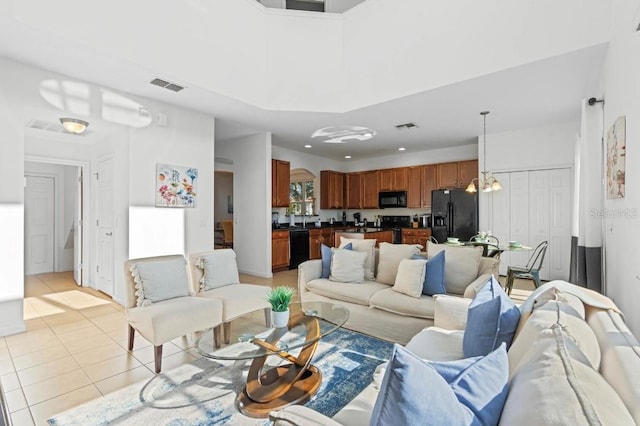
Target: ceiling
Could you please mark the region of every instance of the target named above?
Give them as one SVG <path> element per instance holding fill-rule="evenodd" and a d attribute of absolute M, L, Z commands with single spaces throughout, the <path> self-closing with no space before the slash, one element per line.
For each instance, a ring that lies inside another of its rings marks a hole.
<path fill-rule="evenodd" d="M 345 161 L 344 155 L 351 155 L 354 160 L 396 154 L 399 147 L 406 147 L 404 154 L 431 149 L 472 144 L 482 132 L 482 118 L 479 111 L 491 110 L 487 120 L 487 134 L 570 121 L 580 121 L 580 100 L 594 96 L 607 47 L 603 44 L 488 75 L 343 113 L 328 113 L 264 110 L 221 95 L 205 88 L 189 86 L 178 94 L 149 84 L 154 77 L 163 78 L 162 70 L 145 68 L 139 64 L 132 64 L 120 58 L 106 55 L 87 45 L 57 39 L 34 28 L 11 21 L 0 22 L 0 55 L 5 57 L 125 92 L 211 114 L 216 117 L 216 141 L 223 142 L 233 138 L 266 131 L 271 132 L 273 145 L 337 160 Z M 320 127 L 351 125 L 370 127 L 378 132 L 373 139 L 361 142 L 353 141 L 343 144 L 327 144 L 311 139 L 311 134 Z M 412 121 L 418 126 L 410 130 L 399 130 L 394 126 Z M 304 144 L 311 144 L 313 148 L 305 149 Z"/>

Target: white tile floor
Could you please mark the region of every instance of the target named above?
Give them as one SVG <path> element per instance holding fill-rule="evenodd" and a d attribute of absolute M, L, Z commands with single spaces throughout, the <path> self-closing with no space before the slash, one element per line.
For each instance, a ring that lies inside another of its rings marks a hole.
<path fill-rule="evenodd" d="M 136 336 L 134 349 L 131 353 L 126 350 L 127 338 L 127 325 L 122 307 L 100 292 L 76 286 L 71 273 L 53 273 L 25 277 L 24 313 L 27 332 L 0 339 L 0 378 L 13 424 L 14 426 L 45 425 L 48 418 L 62 411 L 153 376 L 153 353 L 151 344 L 140 336 Z M 198 358 L 192 339 L 184 337 L 163 345 L 163 371 Z M 295 285 L 297 281 L 297 270 L 275 273 L 273 280 L 241 275 L 242 282 L 266 285 Z M 512 298 L 523 299 L 533 288 L 531 282 L 516 283 Z"/>

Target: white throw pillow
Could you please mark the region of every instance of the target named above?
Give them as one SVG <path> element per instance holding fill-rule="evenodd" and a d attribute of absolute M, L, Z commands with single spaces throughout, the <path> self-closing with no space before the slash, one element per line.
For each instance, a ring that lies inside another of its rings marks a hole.
<path fill-rule="evenodd" d="M 379 244 L 379 261 L 376 279 L 377 282 L 393 285 L 396 280 L 396 276 L 400 262 L 404 259 L 410 259 L 415 255 L 420 254 L 420 249 L 418 245 L 400 244 L 392 244 L 384 242 Z"/>
<path fill-rule="evenodd" d="M 203 269 L 204 274 L 200 284 L 200 290 L 208 290 L 232 284 L 236 284 L 240 283 L 235 251 L 231 249 L 218 249 L 202 257 L 196 262 L 196 266 Z"/>
<path fill-rule="evenodd" d="M 365 275 L 365 279 L 369 280 L 373 280 L 375 276 L 374 272 L 375 260 L 375 249 L 376 239 L 352 239 L 346 238 L 341 236 L 340 240 L 341 240 L 339 248 L 342 248 L 346 245 L 350 243 L 352 244 L 352 250 L 357 251 L 368 253 L 366 259 L 364 266 Z"/>
<path fill-rule="evenodd" d="M 448 246 L 444 244 L 434 244 L 428 241 L 427 248 L 428 259 L 445 249 L 445 287 L 448 293 L 452 294 L 463 295 L 467 286 L 477 278 L 482 255 L 482 247 L 464 247 Z"/>
<path fill-rule="evenodd" d="M 397 292 L 402 293 L 415 298 L 420 298 L 422 291 L 425 278 L 427 260 L 418 260 L 402 259 L 400 262 L 394 285 L 393 285 L 392 289 Z"/>
<path fill-rule="evenodd" d="M 130 270 L 134 279 L 136 291 L 136 306 L 146 306 L 159 301 L 180 297 L 189 296 L 189 283 L 186 270 L 186 263 L 184 259 L 178 259 L 170 261 L 144 262 L 137 263 L 131 266 Z"/>
<path fill-rule="evenodd" d="M 365 276 L 365 272 L 364 267 L 367 256 L 367 253 L 362 251 L 339 249 L 332 249 L 333 253 L 331 265 L 331 274 L 329 278 L 332 281 L 347 283 L 360 283 L 364 282 Z"/>

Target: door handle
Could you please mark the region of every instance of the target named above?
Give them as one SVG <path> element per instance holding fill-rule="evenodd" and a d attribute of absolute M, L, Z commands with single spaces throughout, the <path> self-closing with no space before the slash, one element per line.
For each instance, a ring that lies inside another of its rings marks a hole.
<path fill-rule="evenodd" d="M 112 232 L 107 232 L 109 233 L 105 233 L 106 236 L 112 236 Z"/>

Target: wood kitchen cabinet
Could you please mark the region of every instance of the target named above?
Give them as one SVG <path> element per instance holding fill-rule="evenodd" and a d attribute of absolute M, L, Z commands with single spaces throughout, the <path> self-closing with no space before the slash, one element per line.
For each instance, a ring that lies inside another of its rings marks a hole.
<path fill-rule="evenodd" d="M 333 247 L 334 245 L 333 229 L 329 228 L 324 228 L 320 229 L 309 229 L 309 243 L 310 251 L 309 255 L 310 259 L 322 259 L 321 250 L 321 245 L 323 244 L 329 247 Z"/>
<path fill-rule="evenodd" d="M 379 243 L 386 242 L 392 244 L 393 242 L 393 230 L 385 230 L 387 231 L 370 232 L 364 233 L 364 239 L 376 239 L 376 247 L 379 247 Z"/>
<path fill-rule="evenodd" d="M 403 168 L 384 169 L 378 170 L 379 186 L 379 191 L 395 191 L 408 190 L 408 179 L 409 167 L 401 167 Z"/>
<path fill-rule="evenodd" d="M 277 231 L 272 231 L 272 272 L 288 269 L 290 261 L 289 232 L 288 230 L 279 230 Z"/>
<path fill-rule="evenodd" d="M 321 176 L 320 183 L 321 186 L 320 191 L 320 209 L 340 209 L 344 208 L 344 197 L 345 173 L 338 172 L 334 171 L 324 170 L 320 172 Z"/>
<path fill-rule="evenodd" d="M 419 244 L 423 246 L 423 250 L 426 250 L 427 242 L 432 235 L 431 229 L 427 228 L 417 229 L 402 229 L 402 244 Z"/>
<path fill-rule="evenodd" d="M 421 208 L 430 208 L 432 204 L 432 191 L 437 189 L 437 167 L 434 163 L 434 165 L 426 165 L 421 167 Z"/>
<path fill-rule="evenodd" d="M 418 208 L 422 207 L 422 167 L 418 166 L 419 167 L 408 167 L 408 179 L 407 202 L 407 208 Z"/>
<path fill-rule="evenodd" d="M 345 181 L 346 190 L 345 203 L 347 209 L 357 209 L 361 208 L 362 193 L 361 189 L 362 187 L 361 183 L 362 173 L 357 172 L 355 173 L 347 173 Z"/>
<path fill-rule="evenodd" d="M 440 189 L 455 188 L 465 188 L 470 183 L 472 179 L 478 176 L 478 160 L 468 160 L 459 162 L 443 163 L 437 164 L 437 186 Z"/>
<path fill-rule="evenodd" d="M 368 171 L 366 172 L 362 172 L 361 177 L 361 194 L 362 198 L 361 203 L 361 208 L 368 209 L 366 208 L 377 209 L 378 207 L 378 175 L 377 171 Z"/>
<path fill-rule="evenodd" d="M 458 163 L 459 187 L 464 189 L 473 179 L 478 177 L 478 160 L 469 160 L 467 161 L 462 161 Z"/>
<path fill-rule="evenodd" d="M 272 207 L 288 207 L 290 202 L 290 163 L 286 161 L 272 159 Z"/>

